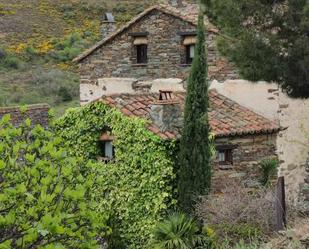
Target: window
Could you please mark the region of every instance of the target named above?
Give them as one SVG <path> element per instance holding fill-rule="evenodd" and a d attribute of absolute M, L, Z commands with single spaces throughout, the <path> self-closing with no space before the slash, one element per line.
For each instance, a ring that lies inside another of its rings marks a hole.
<path fill-rule="evenodd" d="M 183 43 L 185 50 L 185 58 L 184 63 L 187 64 L 192 64 L 193 58 L 194 58 L 195 50 L 196 39 L 196 35 L 188 35 L 183 38 Z"/>
<path fill-rule="evenodd" d="M 115 153 L 113 143 L 114 138 L 109 130 L 101 135 L 99 142 L 99 148 L 101 153 L 100 154 L 99 159 L 106 163 L 110 161 L 114 158 Z"/>
<path fill-rule="evenodd" d="M 147 44 L 142 44 L 138 45 L 135 45 L 136 49 L 136 63 L 139 64 L 146 64 L 147 62 Z"/>
<path fill-rule="evenodd" d="M 233 156 L 232 149 L 219 149 L 218 152 L 218 160 L 220 165 L 232 165 L 233 163 Z"/>
<path fill-rule="evenodd" d="M 133 61 L 137 64 L 147 64 L 148 58 L 147 54 L 148 46 L 148 40 L 147 36 L 136 36 L 133 41 L 134 49 L 134 56 Z"/>
<path fill-rule="evenodd" d="M 101 141 L 100 144 L 101 152 L 101 156 L 105 159 L 110 160 L 114 158 L 114 148 L 112 142 L 113 141 Z"/>
<path fill-rule="evenodd" d="M 193 44 L 189 45 L 187 45 L 186 48 L 186 64 L 192 64 L 193 59 L 194 57 L 195 49 L 195 45 Z"/>

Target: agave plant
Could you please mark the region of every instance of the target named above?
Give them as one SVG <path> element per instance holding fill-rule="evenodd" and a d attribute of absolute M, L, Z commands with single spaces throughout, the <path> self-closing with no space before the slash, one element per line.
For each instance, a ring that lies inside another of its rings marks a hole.
<path fill-rule="evenodd" d="M 261 182 L 263 186 L 265 186 L 269 185 L 272 176 L 276 175 L 278 166 L 278 160 L 276 159 L 265 159 L 260 162 L 260 166 L 262 173 L 262 177 Z"/>
<path fill-rule="evenodd" d="M 189 249 L 208 248 L 209 241 L 207 236 L 203 235 L 199 226 L 195 220 L 182 213 L 172 213 L 165 221 L 158 223 L 153 232 L 153 238 L 150 244 L 149 248 L 154 249 Z"/>

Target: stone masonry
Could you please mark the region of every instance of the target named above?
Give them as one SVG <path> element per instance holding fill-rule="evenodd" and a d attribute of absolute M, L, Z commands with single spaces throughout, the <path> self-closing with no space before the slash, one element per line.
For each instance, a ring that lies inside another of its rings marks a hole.
<path fill-rule="evenodd" d="M 304 201 L 309 199 L 308 194 L 308 166 L 309 148 L 309 99 L 304 99 L 290 98 L 274 83 L 261 82 L 255 83 L 243 80 L 229 80 L 223 83 L 213 82 L 211 88 L 215 89 L 220 93 L 229 98 L 239 103 L 272 120 L 276 120 L 282 128 L 277 137 L 277 152 L 280 164 L 279 171 L 279 176 L 285 176 L 286 199 L 290 205 L 299 208 L 300 210 L 309 212 L 309 201 Z"/>
<path fill-rule="evenodd" d="M 227 168 L 219 165 L 217 155 L 213 164 L 214 169 L 213 184 L 213 191 L 217 192 L 236 180 L 241 182 L 245 187 L 250 188 L 258 186 L 261 178 L 261 172 L 259 166 L 260 160 L 268 158 L 277 158 L 276 151 L 276 134 L 262 134 L 258 135 L 252 135 L 220 138 L 216 138 L 215 142 L 216 146 L 229 146 L 233 147 L 233 165 Z"/>
<path fill-rule="evenodd" d="M 299 204 L 300 202 L 300 210 L 308 214 L 309 214 L 309 156 L 308 154 L 308 158 L 304 166 L 305 170 L 304 179 L 304 183 L 300 185 L 300 189 L 301 189 Z"/>
<path fill-rule="evenodd" d="M 48 127 L 48 123 L 49 117 L 48 112 L 50 108 L 49 105 L 45 104 L 37 104 L 35 105 L 31 105 L 27 106 L 27 109 L 25 113 L 22 113 L 20 107 L 6 107 L 0 108 L 0 120 L 5 114 L 10 114 L 12 124 L 15 126 L 19 126 L 21 124 L 28 118 L 32 121 L 32 126 L 34 126 L 38 124 L 46 128 Z"/>
<path fill-rule="evenodd" d="M 110 40 L 91 54 L 80 61 L 80 66 L 81 84 L 97 84 L 99 78 L 129 78 L 146 79 L 169 78 L 176 78 L 187 79 L 190 69 L 190 65 L 184 64 L 185 47 L 182 43 L 184 38 L 180 32 L 196 32 L 196 26 L 186 21 L 158 10 L 154 10 L 149 13 L 133 24 L 127 29 Z M 237 78 L 237 73 L 227 61 L 219 55 L 215 45 L 216 33 L 209 31 L 207 35 L 208 56 L 209 64 L 209 72 L 210 78 L 220 81 Z M 134 38 L 132 34 L 142 32 L 148 32 L 147 38 L 148 42 L 148 64 L 135 64 L 134 48 L 133 44 Z"/>

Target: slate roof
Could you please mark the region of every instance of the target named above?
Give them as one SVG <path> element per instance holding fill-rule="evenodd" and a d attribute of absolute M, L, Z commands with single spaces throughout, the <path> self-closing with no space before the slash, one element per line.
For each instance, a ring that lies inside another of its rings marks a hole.
<path fill-rule="evenodd" d="M 269 134 L 277 132 L 280 128 L 278 124 L 264 117 L 220 94 L 215 90 L 210 90 L 209 95 L 210 102 L 209 119 L 212 132 L 214 133 L 216 137 L 222 137 L 239 136 L 253 134 Z M 147 127 L 149 130 L 158 135 L 163 139 L 176 139 L 180 137 L 179 131 L 161 131 L 158 126 L 151 122 L 149 118 L 150 108 L 151 104 L 158 101 L 159 93 L 144 93 L 135 95 L 125 94 L 117 94 L 104 97 L 100 100 L 108 105 L 120 109 L 123 115 L 144 118 L 150 121 Z M 175 92 L 173 95 L 172 103 L 178 102 L 183 108 L 185 100 L 185 92 Z"/>
<path fill-rule="evenodd" d="M 106 43 L 111 40 L 112 40 L 118 35 L 124 32 L 134 24 L 142 18 L 150 13 L 155 10 L 157 10 L 188 22 L 194 25 L 197 25 L 198 15 L 198 4 L 189 4 L 184 2 L 182 8 L 177 8 L 167 4 L 159 4 L 146 9 L 124 25 L 104 39 L 100 41 L 96 44 L 75 58 L 72 62 L 80 62 Z M 205 18 L 205 24 L 209 32 L 218 33 L 218 30 Z"/>

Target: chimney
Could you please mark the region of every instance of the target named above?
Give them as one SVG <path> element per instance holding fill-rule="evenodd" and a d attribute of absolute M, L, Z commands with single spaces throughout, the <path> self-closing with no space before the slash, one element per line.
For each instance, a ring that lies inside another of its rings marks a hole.
<path fill-rule="evenodd" d="M 159 127 L 162 132 L 169 131 L 175 131 L 180 132 L 183 125 L 183 120 L 182 109 L 180 103 L 174 96 L 172 91 L 164 91 L 160 90 L 159 99 L 150 105 L 151 110 L 150 111 L 150 117 L 153 123 Z"/>
<path fill-rule="evenodd" d="M 182 7 L 183 5 L 182 0 L 168 0 L 169 5 L 170 5 L 174 7 Z"/>
<path fill-rule="evenodd" d="M 114 16 L 113 17 L 112 13 L 105 13 L 103 16 L 103 18 L 101 26 L 102 37 L 103 39 L 107 38 L 109 34 L 110 34 L 116 30 L 116 24 Z"/>

